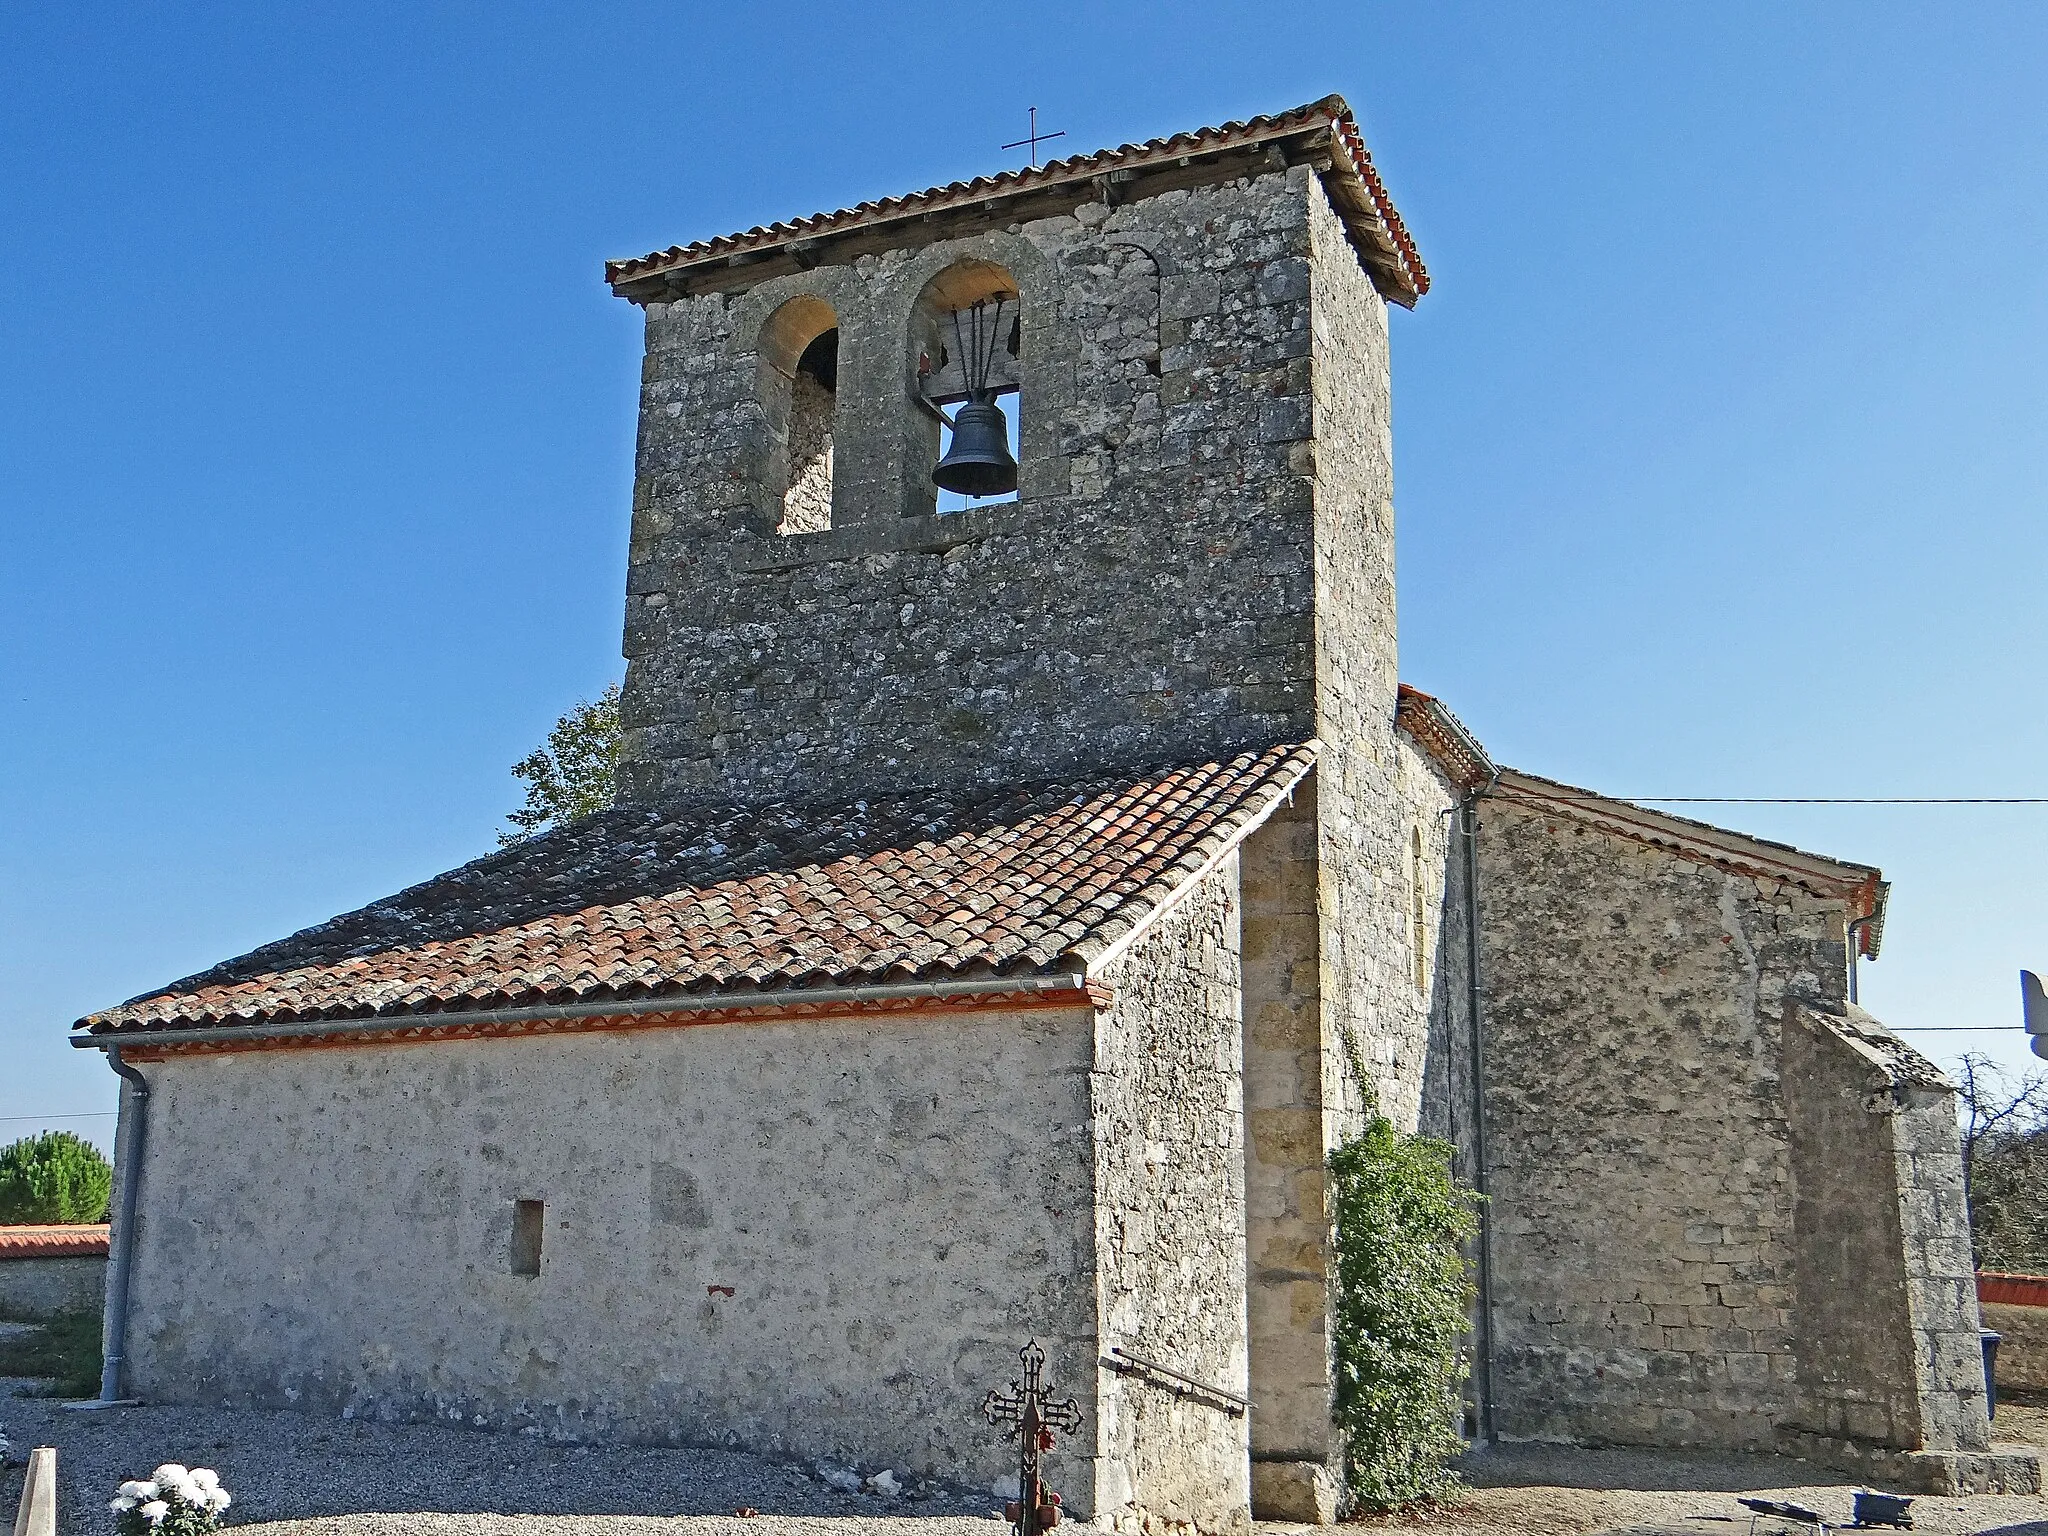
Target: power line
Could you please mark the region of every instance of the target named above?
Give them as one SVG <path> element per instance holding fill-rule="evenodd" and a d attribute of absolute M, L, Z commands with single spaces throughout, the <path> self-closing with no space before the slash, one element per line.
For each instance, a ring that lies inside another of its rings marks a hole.
<path fill-rule="evenodd" d="M 91 1118 L 115 1118 L 119 1115 L 116 1111 L 68 1114 L 0 1116 L 0 1123 Z"/>
<path fill-rule="evenodd" d="M 1797 805 L 2048 805 L 2048 797 L 1686 797 L 1626 795 L 1613 798 L 1643 803 Z"/>

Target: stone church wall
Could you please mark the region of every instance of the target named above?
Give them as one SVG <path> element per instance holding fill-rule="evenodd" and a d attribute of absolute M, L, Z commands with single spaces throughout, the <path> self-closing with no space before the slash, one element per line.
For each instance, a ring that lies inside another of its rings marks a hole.
<path fill-rule="evenodd" d="M 1335 227 L 1313 173 L 1301 167 L 1150 196 L 768 280 L 751 289 L 649 305 L 625 641 L 626 795 L 809 796 L 951 781 L 1049 776 L 1102 766 L 1190 760 L 1315 733 L 1315 679 L 1338 655 L 1318 656 L 1312 460 L 1311 215 Z M 999 264 L 1021 291 L 1022 499 L 938 517 L 928 507 L 932 424 L 916 410 L 913 329 L 926 286 L 964 261 Z M 805 296 L 830 306 L 840 332 L 831 529 L 778 536 L 762 505 L 759 339 L 779 306 Z M 1377 396 L 1327 472 L 1372 482 L 1343 493 L 1366 523 L 1324 576 L 1340 596 L 1378 552 L 1385 516 L 1385 313 L 1348 248 L 1322 255 L 1357 275 L 1333 320 L 1370 328 L 1324 393 L 1334 410 L 1338 382 Z M 1383 626 L 1358 703 L 1384 689 L 1367 752 L 1382 783 L 1392 782 L 1385 721 L 1392 711 L 1391 573 L 1365 572 L 1385 608 L 1358 621 Z"/>
<path fill-rule="evenodd" d="M 1098 1189 L 1096 1238 L 1103 1351 L 1117 1345 L 1243 1397 L 1247 1380 L 1239 860 L 1233 855 L 1103 975 L 1115 998 L 1099 1015 L 1093 1095 Z M 1095 1507 L 1112 1514 L 1128 1506 L 1213 1531 L 1248 1530 L 1248 1420 L 1141 1375 L 1103 1373 Z"/>
<path fill-rule="evenodd" d="M 1955 1092 L 1939 1072 L 1858 1008 L 1829 1013 L 1795 1005 L 1785 1020 L 1785 1089 L 1791 1118 L 1799 1282 L 1796 1345 L 1800 1394 L 1796 1448 L 1840 1461 L 1848 1440 L 1865 1448 L 1983 1452 L 1990 1439 Z"/>
<path fill-rule="evenodd" d="M 1787 1116 L 1779 1086 L 1780 1020 L 1788 997 L 1839 998 L 1846 984 L 1840 906 L 1609 835 L 1545 810 L 1493 796 L 1481 801 L 1482 948 L 1495 1293 L 1497 1422 L 1503 1437 L 1687 1446 L 1766 1447 L 1795 1408 L 1793 1184 Z"/>
<path fill-rule="evenodd" d="M 145 1063 L 153 1091 L 130 1330 L 132 1388 L 150 1402 L 293 1405 L 316 1414 L 441 1419 L 558 1437 L 730 1444 L 991 1483 L 1014 1468 L 1013 1454 L 977 1414 L 983 1394 L 1015 1376 L 1017 1347 L 1034 1334 L 1050 1353 L 1049 1371 L 1097 1422 L 1091 1116 L 1094 1014 L 1087 1009 L 892 1016 L 567 1034 L 503 1041 L 257 1052 Z M 511 1272 L 515 1201 L 544 1201 L 539 1274 Z M 1205 1139 L 1222 1132 L 1207 1111 L 1191 1117 Z M 1068 1496 L 1085 1514 L 1086 1481 Z"/>

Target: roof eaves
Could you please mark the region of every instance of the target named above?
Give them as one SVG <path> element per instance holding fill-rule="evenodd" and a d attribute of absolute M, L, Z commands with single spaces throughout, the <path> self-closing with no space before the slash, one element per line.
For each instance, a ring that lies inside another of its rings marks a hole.
<path fill-rule="evenodd" d="M 1436 698 L 1406 684 L 1400 684 L 1397 693 L 1396 723 L 1435 760 L 1457 787 L 1467 793 L 1486 787 L 1499 772 L 1484 748 L 1458 718 Z"/>
<path fill-rule="evenodd" d="M 1607 832 L 1738 873 L 1790 883 L 1821 897 L 1845 901 L 1854 920 L 1869 920 L 1862 931 L 1862 954 L 1875 958 L 1889 887 L 1878 868 L 1813 854 L 1789 845 L 1645 808 L 1637 804 L 1512 769 L 1502 769 L 1492 797 L 1564 815 Z"/>
<path fill-rule="evenodd" d="M 1342 96 L 1334 95 L 1284 113 L 1257 117 L 950 184 L 679 245 L 605 264 L 605 279 L 614 292 L 637 303 L 658 300 L 669 290 L 653 280 L 676 277 L 693 268 L 753 262 L 784 248 L 801 249 L 815 241 L 978 204 L 989 207 L 1013 198 L 1092 183 L 1109 174 L 1178 165 L 1324 129 L 1331 140 L 1325 173 L 1335 178 L 1334 197 L 1365 263 L 1388 300 L 1411 308 L 1430 287 L 1428 271 L 1366 148 L 1349 105 Z"/>

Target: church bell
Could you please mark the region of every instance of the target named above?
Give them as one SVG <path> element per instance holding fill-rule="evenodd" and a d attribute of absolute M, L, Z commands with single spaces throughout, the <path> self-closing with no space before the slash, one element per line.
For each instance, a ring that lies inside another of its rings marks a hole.
<path fill-rule="evenodd" d="M 961 311 L 953 313 L 955 337 L 969 400 L 960 406 L 952 422 L 952 439 L 947 452 L 931 472 L 934 483 L 942 489 L 975 498 L 1003 495 L 1018 489 L 1018 464 L 1009 451 L 1007 419 L 987 385 L 993 361 L 994 338 L 1000 336 L 1004 298 L 996 301 L 993 325 L 983 327 L 983 302 L 972 305 L 972 340 L 961 325 Z"/>
<path fill-rule="evenodd" d="M 940 488 L 972 497 L 986 497 L 1006 494 L 1018 488 L 1018 464 L 1009 451 L 1007 422 L 1002 408 L 991 401 L 962 404 L 955 416 L 951 443 L 947 453 L 932 471 L 932 479 Z"/>

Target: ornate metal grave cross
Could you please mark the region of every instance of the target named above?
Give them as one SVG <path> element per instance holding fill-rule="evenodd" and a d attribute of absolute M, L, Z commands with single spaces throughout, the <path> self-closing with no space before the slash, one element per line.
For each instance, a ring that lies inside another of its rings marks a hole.
<path fill-rule="evenodd" d="M 1033 1339 L 1020 1352 L 1022 1383 L 1012 1380 L 1008 1395 L 991 1390 L 981 1406 L 983 1415 L 991 1425 L 1015 1425 L 1019 1443 L 1019 1498 L 1006 1506 L 1005 1513 L 1020 1536 L 1036 1536 L 1059 1523 L 1058 1496 L 1043 1488 L 1040 1478 L 1039 1454 L 1054 1448 L 1054 1430 L 1075 1434 L 1081 1426 L 1081 1411 L 1074 1397 L 1051 1403 L 1041 1380 L 1046 1355 Z"/>

